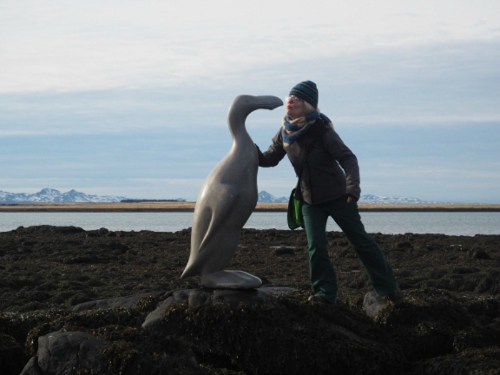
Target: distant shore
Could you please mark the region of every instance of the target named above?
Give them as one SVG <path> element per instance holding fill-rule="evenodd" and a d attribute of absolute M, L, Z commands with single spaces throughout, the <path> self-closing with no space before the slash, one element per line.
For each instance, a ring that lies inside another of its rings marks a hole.
<path fill-rule="evenodd" d="M 136 202 L 130 203 L 118 202 L 116 203 L 49 203 L 27 204 L 0 204 L 0 213 L 5 212 L 194 212 L 195 202 Z M 369 212 L 385 212 L 396 211 L 419 212 L 500 212 L 500 204 L 402 204 L 398 205 L 394 204 L 359 204 L 360 211 Z M 287 210 L 287 203 L 258 203 L 255 209 L 258 212 L 283 212 Z"/>

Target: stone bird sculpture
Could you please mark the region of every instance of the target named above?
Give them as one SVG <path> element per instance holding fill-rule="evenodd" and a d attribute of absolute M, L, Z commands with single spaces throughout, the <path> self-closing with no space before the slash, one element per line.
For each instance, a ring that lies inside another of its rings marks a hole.
<path fill-rule="evenodd" d="M 245 120 L 250 113 L 258 109 L 273 109 L 282 105 L 282 101 L 274 96 L 258 96 L 242 95 L 235 98 L 228 112 L 228 124 L 233 140 L 232 147 L 229 152 L 211 172 L 206 179 L 196 202 L 192 229 L 190 257 L 181 278 L 186 278 L 197 274 L 201 274 L 201 282 L 204 287 L 211 288 L 244 289 L 256 288 L 262 285 L 261 279 L 243 271 L 236 271 L 224 270 L 237 250 L 239 237 L 241 230 L 255 208 L 258 198 L 257 183 L 258 161 L 258 152 L 246 129 Z"/>

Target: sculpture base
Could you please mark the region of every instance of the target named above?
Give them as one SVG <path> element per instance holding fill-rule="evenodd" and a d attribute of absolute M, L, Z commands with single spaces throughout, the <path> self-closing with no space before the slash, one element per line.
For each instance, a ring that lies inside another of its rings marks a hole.
<path fill-rule="evenodd" d="M 248 289 L 259 288 L 262 284 L 261 279 L 244 271 L 226 270 L 220 271 L 201 276 L 202 286 L 206 288 L 219 289 Z"/>

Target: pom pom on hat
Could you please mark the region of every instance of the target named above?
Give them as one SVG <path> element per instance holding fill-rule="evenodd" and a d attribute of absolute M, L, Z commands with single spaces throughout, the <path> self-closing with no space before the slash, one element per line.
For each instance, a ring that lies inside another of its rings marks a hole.
<path fill-rule="evenodd" d="M 318 105 L 318 91 L 317 87 L 315 83 L 311 81 L 303 81 L 296 85 L 292 88 L 289 95 L 293 95 L 309 103 L 316 109 Z"/>

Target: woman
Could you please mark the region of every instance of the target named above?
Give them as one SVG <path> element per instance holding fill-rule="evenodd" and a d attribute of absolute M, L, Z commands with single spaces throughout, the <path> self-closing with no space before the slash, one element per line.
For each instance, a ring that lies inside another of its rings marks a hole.
<path fill-rule="evenodd" d="M 275 166 L 287 155 L 293 166 L 297 175 L 302 171 L 300 188 L 303 199 L 302 211 L 308 243 L 310 274 L 313 294 L 308 301 L 335 304 L 338 290 L 337 279 L 327 251 L 326 225 L 329 215 L 333 218 L 354 246 L 377 295 L 386 297 L 396 305 L 403 303 L 404 297 L 399 288 L 392 270 L 376 242 L 367 234 L 361 221 L 357 205 L 360 194 L 360 182 L 357 158 L 343 142 L 335 131 L 331 122 L 325 115 L 321 114 L 318 108 L 318 92 L 316 84 L 310 81 L 304 81 L 293 87 L 286 101 L 286 114 L 283 119 L 283 125 L 274 137 L 268 150 L 263 153 L 259 151 L 259 167 L 271 167 Z M 303 165 L 307 153 L 307 159 Z"/>

